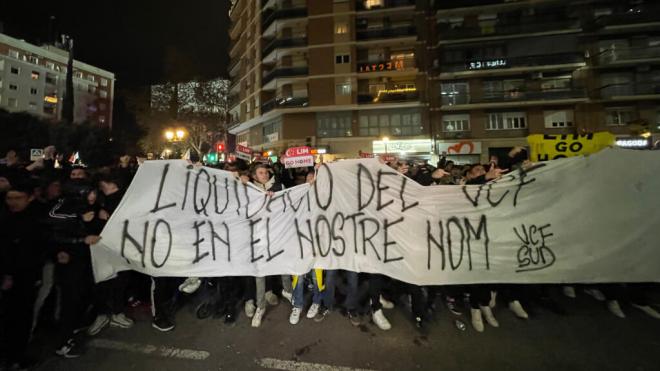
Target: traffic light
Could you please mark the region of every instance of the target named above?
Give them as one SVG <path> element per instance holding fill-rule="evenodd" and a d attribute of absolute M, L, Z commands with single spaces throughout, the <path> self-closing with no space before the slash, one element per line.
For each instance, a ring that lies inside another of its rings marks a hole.
<path fill-rule="evenodd" d="M 225 144 L 221 142 L 222 143 L 217 143 L 216 148 L 216 149 L 218 153 L 222 153 L 225 152 Z"/>
<path fill-rule="evenodd" d="M 217 163 L 218 159 L 218 154 L 214 152 L 210 152 L 212 153 L 208 153 L 206 157 L 207 161 L 207 163 L 213 164 Z"/>

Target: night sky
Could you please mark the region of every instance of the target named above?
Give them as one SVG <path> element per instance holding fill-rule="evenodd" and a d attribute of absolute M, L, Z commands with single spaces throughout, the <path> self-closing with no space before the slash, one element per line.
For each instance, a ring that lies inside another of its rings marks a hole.
<path fill-rule="evenodd" d="M 128 88 L 147 85 L 164 80 L 184 80 L 197 77 L 206 78 L 225 76 L 228 63 L 228 0 L 177 1 L 167 0 L 114 0 L 101 2 L 47 1 L 28 2 L 19 0 L 12 2 L 11 9 L 4 8 L 0 15 L 0 20 L 4 25 L 4 34 L 38 44 L 48 41 L 50 15 L 57 17 L 53 22 L 53 34 L 67 33 L 75 39 L 75 58 L 115 73 L 118 87 Z"/>

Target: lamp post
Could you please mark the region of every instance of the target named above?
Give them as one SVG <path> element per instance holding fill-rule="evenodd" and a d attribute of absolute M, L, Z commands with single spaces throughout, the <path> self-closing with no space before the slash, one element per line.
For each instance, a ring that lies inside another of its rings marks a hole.
<path fill-rule="evenodd" d="M 178 149 L 177 146 L 180 142 L 184 140 L 186 134 L 185 130 L 181 129 L 166 129 L 164 133 L 164 135 L 167 141 L 173 145 L 175 153 Z M 169 158 L 169 154 L 173 152 L 173 151 L 169 151 L 168 156 Z"/>

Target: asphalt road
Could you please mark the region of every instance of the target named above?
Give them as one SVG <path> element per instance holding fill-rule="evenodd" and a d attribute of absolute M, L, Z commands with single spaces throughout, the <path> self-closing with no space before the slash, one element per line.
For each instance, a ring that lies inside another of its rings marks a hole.
<path fill-rule="evenodd" d="M 95 371 L 116 370 L 263 370 L 268 369 L 346 371 L 358 369 L 379 370 L 613 370 L 660 370 L 660 320 L 655 320 L 628 306 L 623 307 L 629 318 L 619 319 L 609 313 L 604 305 L 583 294 L 576 299 L 561 298 L 560 302 L 568 312 L 565 317 L 534 306 L 532 319 L 526 321 L 517 319 L 500 302 L 494 312 L 500 323 L 499 329 L 487 326 L 484 333 L 476 333 L 463 313 L 468 329 L 460 332 L 454 325 L 455 317 L 441 305 L 426 333 L 420 333 L 413 325 L 404 307 L 385 311 L 393 326 L 391 331 L 381 331 L 367 319 L 364 325 L 353 327 L 341 313 L 335 312 L 319 324 L 303 317 L 298 325 L 293 326 L 288 323 L 290 306 L 286 301 L 270 308 L 260 328 L 254 330 L 242 313 L 234 325 L 228 326 L 218 319 L 197 320 L 188 305 L 177 313 L 177 329 L 167 334 L 152 329 L 146 313 L 135 313 L 136 325 L 131 329 L 106 328 L 97 336 L 87 339 L 86 353 L 78 359 L 60 359 L 44 346 L 46 357 L 37 370 Z"/>

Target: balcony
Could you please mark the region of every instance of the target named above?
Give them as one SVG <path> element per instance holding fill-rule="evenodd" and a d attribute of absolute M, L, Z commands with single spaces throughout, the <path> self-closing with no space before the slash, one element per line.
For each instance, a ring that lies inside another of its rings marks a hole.
<path fill-rule="evenodd" d="M 527 90 L 523 89 L 518 90 L 496 91 L 490 91 L 484 92 L 484 95 L 475 97 L 467 93 L 449 94 L 441 93 L 441 104 L 444 106 L 458 106 L 474 104 L 503 103 L 512 102 L 533 102 L 546 101 L 553 104 L 560 100 L 587 100 L 586 90 L 578 88 Z"/>
<path fill-rule="evenodd" d="M 597 89 L 601 98 L 606 99 L 614 99 L 618 97 L 632 97 L 639 96 L 660 95 L 660 82 L 655 82 L 634 83 L 609 84 Z"/>
<path fill-rule="evenodd" d="M 365 40 L 369 40 L 389 38 L 408 37 L 413 36 L 417 36 L 416 29 L 415 25 L 408 25 L 406 26 L 401 26 L 388 28 L 374 29 L 361 29 L 357 30 L 356 35 L 357 40 L 361 41 Z"/>
<path fill-rule="evenodd" d="M 648 59 L 660 59 L 660 46 L 648 47 L 639 47 L 617 48 L 608 49 L 600 53 L 596 56 L 598 65 L 611 65 L 634 61 L 638 61 Z"/>
<path fill-rule="evenodd" d="M 434 9 L 448 9 L 468 7 L 476 7 L 485 5 L 502 4 L 506 3 L 511 1 L 501 0 L 444 0 L 440 1 L 434 1 Z"/>
<path fill-rule="evenodd" d="M 416 0 L 382 0 L 382 6 L 373 6 L 367 7 L 366 1 L 362 0 L 357 0 L 355 6 L 356 10 L 361 11 L 381 10 L 383 9 L 414 6 L 416 5 Z"/>
<path fill-rule="evenodd" d="M 274 21 L 282 19 L 287 19 L 307 17 L 307 7 L 287 7 L 274 10 L 267 10 L 262 13 L 262 30 L 266 30 Z"/>
<path fill-rule="evenodd" d="M 276 78 L 287 77 L 293 77 L 308 76 L 308 66 L 302 67 L 293 67 L 277 68 L 263 75 L 262 80 L 262 85 L 266 85 L 271 81 Z"/>
<path fill-rule="evenodd" d="M 623 26 L 656 22 L 660 22 L 660 5 L 656 4 L 653 5 L 648 4 L 642 5 L 620 12 L 602 16 L 594 20 L 594 23 L 597 27 L 601 27 L 605 28 L 613 26 Z"/>
<path fill-rule="evenodd" d="M 358 93 L 358 104 L 372 104 L 391 103 L 414 102 L 420 100 L 420 95 L 416 88 L 407 88 L 403 89 L 395 89 L 381 90 L 378 94 L 366 93 Z"/>
<path fill-rule="evenodd" d="M 580 19 L 568 19 L 553 21 L 544 21 L 541 19 L 533 18 L 531 19 L 522 19 L 517 23 L 496 24 L 493 26 L 471 27 L 453 27 L 447 24 L 440 24 L 438 33 L 441 40 L 452 40 L 489 37 L 513 35 L 521 35 L 554 31 L 565 31 L 569 29 L 580 29 Z"/>
<path fill-rule="evenodd" d="M 455 72 L 470 71 L 514 68 L 546 66 L 570 64 L 584 63 L 585 59 L 584 55 L 580 53 L 560 53 L 562 54 L 538 55 L 533 56 L 513 57 L 507 58 L 503 57 L 498 59 L 469 60 L 464 63 L 450 63 L 441 65 L 442 72 Z"/>
<path fill-rule="evenodd" d="M 413 71 L 417 70 L 416 58 L 412 57 L 404 58 L 387 60 L 377 61 L 376 62 L 367 60 L 359 61 L 357 63 L 356 69 L 358 73 L 380 72 L 397 71 Z"/>
<path fill-rule="evenodd" d="M 268 101 L 262 104 L 261 109 L 261 113 L 262 115 L 274 109 L 289 108 L 294 108 L 307 107 L 309 102 L 308 97 L 287 97 L 285 98 L 275 98 Z"/>
<path fill-rule="evenodd" d="M 307 46 L 307 36 L 303 37 L 299 37 L 284 39 L 275 39 L 267 45 L 266 45 L 262 51 L 262 58 L 266 59 L 267 56 L 274 50 L 280 48 L 285 48 L 302 47 Z"/>

